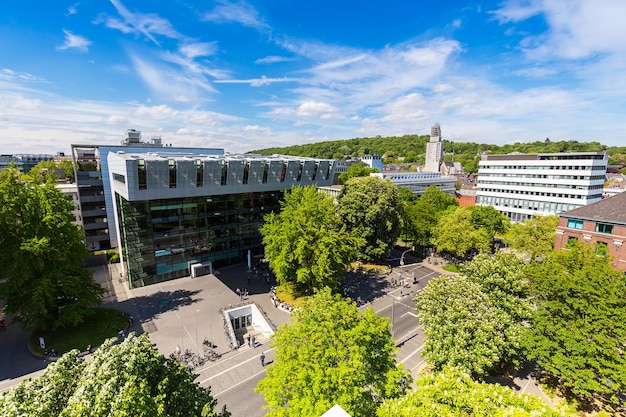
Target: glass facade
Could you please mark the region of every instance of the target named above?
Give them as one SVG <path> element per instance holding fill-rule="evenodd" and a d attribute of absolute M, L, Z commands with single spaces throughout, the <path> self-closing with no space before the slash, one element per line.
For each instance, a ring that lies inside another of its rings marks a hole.
<path fill-rule="evenodd" d="M 131 289 L 142 286 L 190 275 L 190 265 L 211 261 L 214 267 L 246 261 L 249 249 L 253 256 L 263 256 L 263 251 L 259 229 L 263 222 L 263 216 L 272 211 L 279 211 L 283 192 L 279 191 L 265 192 L 131 202 L 116 194 L 121 237 L 121 246 Z"/>

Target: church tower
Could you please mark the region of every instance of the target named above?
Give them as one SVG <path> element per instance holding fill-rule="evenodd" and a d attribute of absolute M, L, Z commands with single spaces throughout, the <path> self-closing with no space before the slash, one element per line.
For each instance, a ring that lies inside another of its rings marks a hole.
<path fill-rule="evenodd" d="M 431 127 L 431 132 L 430 141 L 426 145 L 425 163 L 424 172 L 440 172 L 440 167 L 443 156 L 443 146 L 441 133 L 441 129 L 438 122 Z"/>

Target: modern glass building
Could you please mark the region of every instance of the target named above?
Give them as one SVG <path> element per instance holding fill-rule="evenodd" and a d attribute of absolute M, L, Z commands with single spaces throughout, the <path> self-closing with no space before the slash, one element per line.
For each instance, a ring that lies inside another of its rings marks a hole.
<path fill-rule="evenodd" d="M 116 217 L 115 222 L 119 233 L 122 264 L 131 288 L 210 271 L 215 266 L 243 262 L 254 257 L 264 257 L 259 230 L 265 214 L 279 210 L 283 192 L 295 186 L 331 185 L 336 161 L 284 156 L 238 155 L 175 155 L 156 152 L 133 154 L 118 152 L 107 155 Z"/>

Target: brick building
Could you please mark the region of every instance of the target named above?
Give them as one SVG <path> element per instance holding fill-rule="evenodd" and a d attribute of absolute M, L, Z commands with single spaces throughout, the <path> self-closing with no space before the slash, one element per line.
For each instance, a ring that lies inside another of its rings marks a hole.
<path fill-rule="evenodd" d="M 623 245 L 626 238 L 626 193 L 621 193 L 595 203 L 560 214 L 559 222 L 556 233 L 555 250 L 561 249 L 572 239 L 577 239 L 598 248 L 602 246 L 606 247 L 608 254 L 613 257 L 613 267 L 626 272 L 626 250 Z"/>

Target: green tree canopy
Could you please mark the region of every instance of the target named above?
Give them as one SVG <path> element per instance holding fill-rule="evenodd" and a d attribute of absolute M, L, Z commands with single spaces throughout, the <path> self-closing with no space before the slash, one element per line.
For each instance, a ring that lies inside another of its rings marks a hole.
<path fill-rule="evenodd" d="M 351 237 L 342 226 L 335 212 L 335 206 L 331 197 L 317 191 L 315 187 L 294 187 L 291 191 L 285 194 L 280 213 L 270 213 L 265 216 L 265 222 L 261 229 L 266 256 L 280 284 L 290 284 L 297 294 L 312 294 L 313 290 L 327 286 L 337 290 L 347 264 L 354 259 L 356 248 L 362 240 Z"/>
<path fill-rule="evenodd" d="M 174 358 L 166 358 L 158 353 L 151 343 L 147 335 L 137 337 L 131 334 L 121 344 L 115 344 L 116 339 L 110 339 L 95 351 L 90 361 L 77 357 L 78 351 L 69 352 L 47 367 L 45 372 L 38 378 L 25 380 L 16 387 L 0 395 L 0 416 L 49 417 L 61 416 L 65 417 L 134 416 L 141 417 L 178 416 L 227 417 L 231 414 L 224 409 L 219 414 L 214 411 L 217 402 L 210 394 L 210 389 L 202 388 L 194 381 L 195 376 Z"/>
<path fill-rule="evenodd" d="M 485 229 L 491 240 L 497 234 L 502 235 L 507 231 L 510 226 L 510 221 L 507 217 L 492 206 L 474 206 L 470 207 L 472 223 L 476 229 Z"/>
<path fill-rule="evenodd" d="M 522 223 L 514 223 L 504 237 L 504 241 L 514 250 L 534 260 L 538 257 L 543 258 L 552 252 L 555 244 L 555 235 L 558 222 L 558 216 L 551 215 L 547 216 L 538 216 L 527 220 Z"/>
<path fill-rule="evenodd" d="M 551 408 L 539 398 L 533 395 L 516 393 L 513 389 L 504 386 L 473 381 L 470 375 L 452 367 L 444 367 L 442 371 L 420 377 L 416 382 L 417 388 L 406 395 L 397 399 L 387 400 L 383 403 L 377 412 L 377 417 L 428 417 L 477 416 L 506 417 L 510 416 L 521 417 L 555 417 L 564 416 L 563 412 Z"/>
<path fill-rule="evenodd" d="M 73 223 L 74 219 L 72 212 L 75 206 L 56 189 L 52 180 L 42 183 L 36 181 L 28 183 L 22 181 L 19 173 L 14 167 L 0 172 L 0 271 L 0 298 L 4 300 L 6 313 L 16 314 L 15 319 L 24 329 L 73 325 L 82 322 L 83 318 L 91 313 L 91 307 L 100 303 L 104 289 L 94 282 L 91 272 L 82 268 L 87 251 L 82 230 Z"/>
<path fill-rule="evenodd" d="M 378 169 L 369 167 L 369 166 L 362 162 L 358 162 L 351 165 L 346 172 L 341 173 L 338 178 L 343 184 L 350 179 L 356 177 L 364 177 L 369 176 L 370 173 L 374 173 L 379 172 Z"/>
<path fill-rule="evenodd" d="M 625 352 L 626 333 L 626 279 L 623 272 L 612 269 L 610 258 L 597 255 L 590 246 L 575 241 L 565 250 L 549 254 L 541 264 L 531 264 L 529 276 L 531 280 L 533 296 L 537 303 L 537 310 L 532 320 L 533 330 L 528 344 L 529 354 L 545 369 L 558 377 L 577 395 L 588 398 L 598 395 L 615 400 L 615 393 L 626 391 L 626 356 Z"/>
<path fill-rule="evenodd" d="M 457 207 L 455 210 L 449 209 L 446 214 L 441 217 L 432 232 L 434 240 L 437 246 L 437 252 L 449 252 L 457 261 L 475 253 L 488 253 L 491 248 L 492 238 L 486 228 L 475 225 L 472 216 L 473 210 L 468 207 Z"/>
<path fill-rule="evenodd" d="M 338 205 L 338 214 L 343 224 L 347 226 L 347 231 L 354 236 L 364 238 L 364 244 L 359 247 L 359 258 L 365 260 L 373 260 L 387 256 L 391 251 L 396 243 L 400 233 L 401 211 L 398 195 L 398 188 L 389 180 L 384 180 L 375 176 L 370 177 L 356 177 L 345 183 L 337 199 Z"/>
<path fill-rule="evenodd" d="M 489 294 L 483 291 L 483 284 L 487 289 L 491 284 L 481 279 L 474 280 L 462 275 L 450 276 L 442 276 L 431 281 L 415 299 L 419 320 L 424 325 L 425 343 L 423 353 L 424 359 L 440 370 L 446 365 L 458 367 L 477 377 L 483 377 L 499 369 L 500 365 L 507 363 L 520 364 L 521 345 L 525 332 L 521 319 L 507 312 L 512 309 L 509 303 L 500 303 L 491 299 Z M 523 306 L 517 306 L 516 311 L 522 310 Z M 523 300 L 518 300 L 517 304 L 522 304 Z M 485 260 L 479 260 L 483 265 Z"/>
<path fill-rule="evenodd" d="M 283 416 L 318 417 L 337 403 L 352 416 L 374 416 L 378 405 L 385 399 L 396 398 L 405 393 L 411 378 L 395 361 L 395 346 L 389 332 L 389 320 L 380 317 L 370 308 L 362 312 L 352 303 L 346 302 L 326 289 L 311 297 L 307 303 L 294 311 L 290 324 L 281 326 L 273 336 L 272 346 L 276 348 L 275 363 L 268 366 L 266 378 L 259 382 L 256 390 L 264 396 L 268 404 L 268 417 Z"/>

